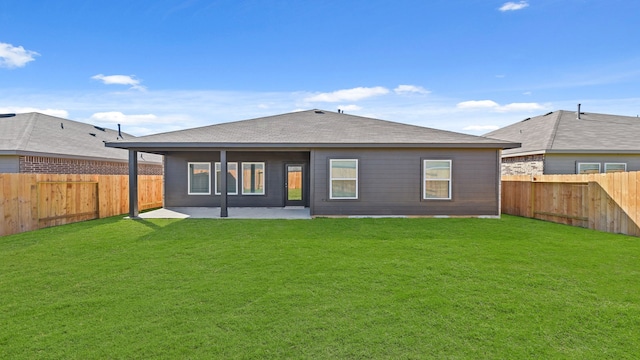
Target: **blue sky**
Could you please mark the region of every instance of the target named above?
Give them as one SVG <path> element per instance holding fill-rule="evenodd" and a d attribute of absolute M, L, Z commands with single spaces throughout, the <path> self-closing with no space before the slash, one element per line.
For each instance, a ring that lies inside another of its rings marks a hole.
<path fill-rule="evenodd" d="M 479 135 L 505 125 L 554 110 L 573 110 L 581 102 L 583 111 L 635 116 L 640 112 L 640 2 L 629 0 L 529 0 L 512 2 L 484 0 L 365 0 L 338 1 L 236 0 L 67 0 L 55 1 L 3 0 L 0 4 L 0 113 L 38 111 L 111 128 L 120 122 L 126 132 L 141 135 L 315 108 L 330 110 L 343 109 L 348 113 Z"/>

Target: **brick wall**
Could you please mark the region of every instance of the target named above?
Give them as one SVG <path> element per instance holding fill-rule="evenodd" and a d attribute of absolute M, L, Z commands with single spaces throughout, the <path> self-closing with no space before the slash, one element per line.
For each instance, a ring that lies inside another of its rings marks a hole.
<path fill-rule="evenodd" d="M 26 173 L 65 174 L 89 174 L 112 175 L 124 175 L 128 174 L 128 163 L 124 162 L 115 162 L 58 158 L 34 156 L 21 156 L 19 159 L 19 173 Z M 138 167 L 139 175 L 163 175 L 163 168 L 161 164 L 156 165 L 142 164 L 139 163 Z"/>
<path fill-rule="evenodd" d="M 502 175 L 539 175 L 543 174 L 544 168 L 544 155 L 539 154 L 537 155 L 532 155 L 522 156 L 503 158 L 502 160 L 501 169 Z"/>

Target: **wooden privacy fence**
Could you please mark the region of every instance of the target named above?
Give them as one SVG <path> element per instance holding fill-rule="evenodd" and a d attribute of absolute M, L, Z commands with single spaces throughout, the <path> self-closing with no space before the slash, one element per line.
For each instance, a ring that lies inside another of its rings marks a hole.
<path fill-rule="evenodd" d="M 128 175 L 69 175 L 47 174 L 0 174 L 0 236 L 85 220 L 108 217 L 127 213 L 129 208 Z M 138 193 L 139 209 L 143 210 L 163 206 L 162 190 L 163 177 L 159 175 L 140 175 L 138 179 Z"/>
<path fill-rule="evenodd" d="M 502 176 L 502 213 L 533 218 L 608 232 L 640 236 L 640 207 L 638 203 L 640 191 L 640 172 L 620 172 L 605 174 L 563 175 Z"/>

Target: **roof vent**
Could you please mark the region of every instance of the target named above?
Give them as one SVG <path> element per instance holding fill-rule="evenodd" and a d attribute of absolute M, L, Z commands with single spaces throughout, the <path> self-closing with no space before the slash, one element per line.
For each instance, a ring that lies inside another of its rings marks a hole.
<path fill-rule="evenodd" d="M 577 119 L 581 119 L 581 109 L 580 111 L 581 107 L 581 104 L 578 104 L 577 107 Z"/>
<path fill-rule="evenodd" d="M 528 117 L 530 118 L 527 118 L 521 121 L 524 122 L 529 120 L 532 118 Z"/>
<path fill-rule="evenodd" d="M 98 126 L 94 126 L 95 129 L 105 132 L 106 130 L 107 129 Z"/>
<path fill-rule="evenodd" d="M 317 114 L 324 114 L 324 112 L 320 110 L 315 110 L 314 112 Z"/>
<path fill-rule="evenodd" d="M 90 133 L 88 134 L 94 137 L 96 137 L 96 134 L 94 133 Z"/>
<path fill-rule="evenodd" d="M 0 118 L 5 118 L 14 117 L 17 115 L 14 113 L 8 113 L 6 114 L 0 114 Z"/>
<path fill-rule="evenodd" d="M 547 113 L 543 116 L 547 116 L 553 114 L 553 111 Z"/>

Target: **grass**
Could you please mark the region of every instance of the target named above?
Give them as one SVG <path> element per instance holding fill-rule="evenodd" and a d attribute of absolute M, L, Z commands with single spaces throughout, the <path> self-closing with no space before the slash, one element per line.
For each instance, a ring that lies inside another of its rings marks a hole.
<path fill-rule="evenodd" d="M 640 357 L 640 239 L 504 215 L 503 219 L 361 219 L 269 220 L 153 220 L 135 221 L 112 218 L 73 224 L 0 238 L 0 358 L 119 359 L 152 358 L 293 358 L 297 359 L 346 358 L 447 358 L 517 358 L 630 359 Z"/>

